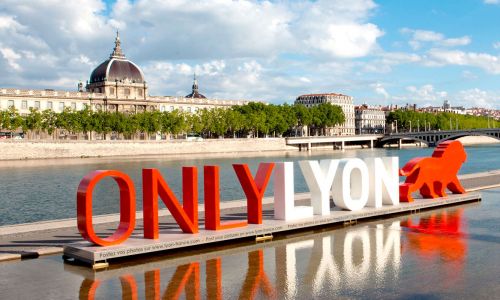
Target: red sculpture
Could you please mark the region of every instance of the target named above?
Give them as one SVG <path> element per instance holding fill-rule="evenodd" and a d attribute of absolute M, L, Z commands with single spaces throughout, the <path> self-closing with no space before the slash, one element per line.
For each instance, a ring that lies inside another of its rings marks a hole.
<path fill-rule="evenodd" d="M 89 173 L 83 178 L 78 187 L 77 194 L 77 222 L 78 230 L 85 239 L 97 245 L 106 246 L 118 245 L 128 239 L 134 230 L 135 226 L 135 189 L 132 181 L 128 175 L 114 170 L 98 170 Z M 109 237 L 103 238 L 98 236 L 94 230 L 92 220 L 92 198 L 93 190 L 97 183 L 105 177 L 112 177 L 118 185 L 120 190 L 120 221 L 117 230 Z"/>
<path fill-rule="evenodd" d="M 431 157 L 421 157 L 410 160 L 400 171 L 400 176 L 405 176 L 407 177 L 404 183 L 400 184 L 400 202 L 413 202 L 412 192 L 419 190 L 422 197 L 429 198 L 446 197 L 445 189 L 449 189 L 453 193 L 461 194 L 465 192 L 457 177 L 458 172 L 461 166 L 466 160 L 466 153 L 463 146 L 460 141 L 445 141 L 437 146 Z"/>

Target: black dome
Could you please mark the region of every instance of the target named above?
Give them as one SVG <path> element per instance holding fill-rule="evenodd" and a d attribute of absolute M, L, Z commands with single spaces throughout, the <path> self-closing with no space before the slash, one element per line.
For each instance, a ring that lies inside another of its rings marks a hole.
<path fill-rule="evenodd" d="M 196 92 L 193 92 L 185 96 L 185 98 L 207 98 L 204 95 L 199 93 L 200 92 L 194 91 Z"/>
<path fill-rule="evenodd" d="M 198 83 L 196 78 L 196 74 L 194 74 L 193 80 L 192 91 L 191 93 L 185 96 L 185 98 L 197 98 L 202 99 L 206 98 L 205 96 L 198 92 Z"/>
<path fill-rule="evenodd" d="M 90 83 L 100 82 L 105 81 L 121 81 L 127 79 L 131 82 L 138 83 L 144 83 L 144 77 L 141 71 L 138 66 L 128 60 L 124 59 L 110 58 L 99 65 L 91 74 L 90 79 Z"/>

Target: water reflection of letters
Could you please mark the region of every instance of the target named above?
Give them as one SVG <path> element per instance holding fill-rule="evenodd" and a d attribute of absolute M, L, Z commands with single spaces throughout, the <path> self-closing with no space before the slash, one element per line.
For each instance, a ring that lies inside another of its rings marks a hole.
<path fill-rule="evenodd" d="M 388 275 L 390 280 L 397 279 L 401 256 L 401 234 L 399 221 L 391 224 L 348 228 L 296 237 L 224 251 L 218 251 L 192 257 L 195 262 L 178 264 L 172 268 L 173 261 L 166 261 L 168 267 L 162 266 L 163 261 L 155 262 L 137 269 L 125 267 L 109 278 L 92 280 L 86 279 L 82 282 L 80 290 L 80 299 L 89 299 L 100 298 L 99 287 L 103 285 L 110 285 L 114 277 L 118 275 L 121 286 L 123 299 L 136 299 L 140 298 L 151 299 L 196 299 L 204 298 L 211 299 L 237 298 L 242 299 L 267 298 L 294 298 L 307 295 L 324 296 L 325 291 L 334 292 L 340 288 L 351 287 L 362 288 L 372 277 L 381 280 Z M 229 295 L 226 291 L 234 291 Z"/>
<path fill-rule="evenodd" d="M 202 299 L 228 299 L 280 298 L 327 297 L 342 296 L 346 290 L 354 291 L 372 288 L 376 289 L 381 282 L 398 280 L 402 253 L 406 255 L 416 254 L 417 268 L 430 264 L 434 264 L 436 260 L 444 261 L 444 271 L 446 275 L 443 281 L 445 286 L 452 286 L 460 277 L 464 264 L 467 246 L 463 237 L 462 209 L 458 209 L 409 218 L 384 224 L 372 224 L 298 236 L 261 244 L 255 244 L 175 259 L 158 261 L 119 269 L 115 272 L 108 271 L 96 273 L 94 280 L 84 278 L 79 291 L 80 299 L 107 298 L 99 293 L 102 288 L 104 294 L 114 280 L 118 277 L 123 299 L 139 299 L 143 294 L 145 299 Z M 402 243 L 402 227 L 405 233 L 405 238 Z"/>
<path fill-rule="evenodd" d="M 302 294 L 320 296 L 323 289 L 328 286 L 330 290 L 337 290 L 345 286 L 355 286 L 362 287 L 370 275 L 370 271 L 374 272 L 373 276 L 382 277 L 390 273 L 397 275 L 400 264 L 401 252 L 399 220 L 389 226 L 377 225 L 375 229 L 367 226 L 349 230 L 337 232 L 310 240 L 287 244 L 283 247 L 276 247 L 275 251 L 277 282 L 278 289 L 288 298 L 294 298 Z M 298 292 L 300 285 L 302 292 Z M 309 261 L 305 266 L 304 261 Z M 303 282 L 297 281 L 303 278 Z M 388 268 L 393 268 L 389 272 Z"/>

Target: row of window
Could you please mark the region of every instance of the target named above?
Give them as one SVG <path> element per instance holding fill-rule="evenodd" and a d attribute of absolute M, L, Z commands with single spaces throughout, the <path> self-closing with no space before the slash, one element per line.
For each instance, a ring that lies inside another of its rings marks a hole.
<path fill-rule="evenodd" d="M 385 125 L 385 122 L 378 121 L 372 120 L 364 120 L 362 121 L 357 121 L 356 124 L 357 126 L 370 125 Z"/>
<path fill-rule="evenodd" d="M 298 103 L 306 105 L 309 104 L 313 104 L 330 103 L 340 105 L 353 105 L 352 101 L 344 100 L 339 100 L 335 99 L 334 101 L 328 101 L 324 99 L 311 99 L 303 100 L 305 99 L 303 99 L 297 100 L 297 104 Z"/>
<path fill-rule="evenodd" d="M 28 101 L 26 100 L 22 100 L 21 103 L 20 107 L 18 106 L 14 100 L 8 100 L 6 109 L 7 108 L 13 107 L 19 109 L 23 109 L 25 110 L 30 108 L 34 108 L 39 110 L 48 109 L 54 109 L 54 104 L 52 101 L 48 101 L 45 103 L 45 107 L 42 107 L 40 101 L 34 101 L 32 106 L 28 106 Z M 58 102 L 58 108 L 61 112 L 67 106 L 64 102 Z M 77 103 L 75 102 L 71 102 L 69 106 L 71 109 L 76 110 L 77 108 Z"/>
<path fill-rule="evenodd" d="M 131 94 L 131 89 L 129 88 L 123 88 L 123 95 L 128 96 L 132 95 Z M 109 95 L 115 95 L 115 88 L 113 87 L 109 87 Z M 98 87 L 93 90 L 96 93 L 101 93 L 103 92 L 103 88 Z M 142 88 L 138 88 L 137 91 L 137 95 L 139 96 L 143 96 L 143 90 Z"/>
<path fill-rule="evenodd" d="M 385 115 L 358 115 L 357 113 L 356 118 L 357 119 L 362 119 L 360 120 L 367 119 L 372 119 L 385 120 Z"/>
<path fill-rule="evenodd" d="M 183 106 L 176 108 L 181 111 L 185 111 L 189 113 L 194 112 L 196 112 L 200 109 L 197 107 L 181 107 Z M 162 112 L 166 111 L 167 107 L 163 105 L 161 106 L 160 107 L 160 111 Z M 168 111 L 170 111 L 170 112 L 176 109 L 174 106 L 170 106 L 169 108 L 168 106 Z"/>

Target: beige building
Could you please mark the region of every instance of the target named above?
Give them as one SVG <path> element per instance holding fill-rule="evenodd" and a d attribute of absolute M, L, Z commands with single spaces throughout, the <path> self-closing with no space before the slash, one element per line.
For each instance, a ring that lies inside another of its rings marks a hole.
<path fill-rule="evenodd" d="M 384 133 L 385 131 L 386 118 L 385 113 L 381 108 L 369 107 L 367 105 L 355 106 L 355 118 L 356 134 L 363 134 Z"/>
<path fill-rule="evenodd" d="M 224 107 L 248 104 L 250 100 L 224 100 L 207 98 L 198 92 L 198 84 L 195 77 L 194 80 L 192 93 L 184 97 L 170 96 L 149 96 L 148 87 L 142 70 L 134 63 L 126 58 L 122 51 L 120 38 L 117 32 L 114 49 L 109 58 L 94 69 L 85 87 L 79 82 L 77 91 L 62 91 L 49 89 L 43 90 L 7 88 L 0 88 L 0 110 L 5 110 L 12 106 L 16 108 L 21 114 L 29 113 L 30 107 L 42 110 L 50 109 L 56 112 L 62 112 L 64 108 L 69 107 L 74 110 L 79 110 L 89 107 L 94 110 L 116 111 L 132 113 L 148 110 L 171 111 L 176 109 L 188 112 L 194 112 L 204 108 Z"/>
<path fill-rule="evenodd" d="M 355 123 L 354 110 L 353 97 L 341 94 L 331 93 L 325 93 L 323 94 L 311 94 L 301 95 L 295 100 L 295 104 L 302 104 L 307 107 L 311 107 L 323 103 L 328 103 L 340 106 L 344 112 L 345 118 L 345 122 L 342 124 L 331 129 L 330 134 L 337 135 L 355 135 Z"/>

